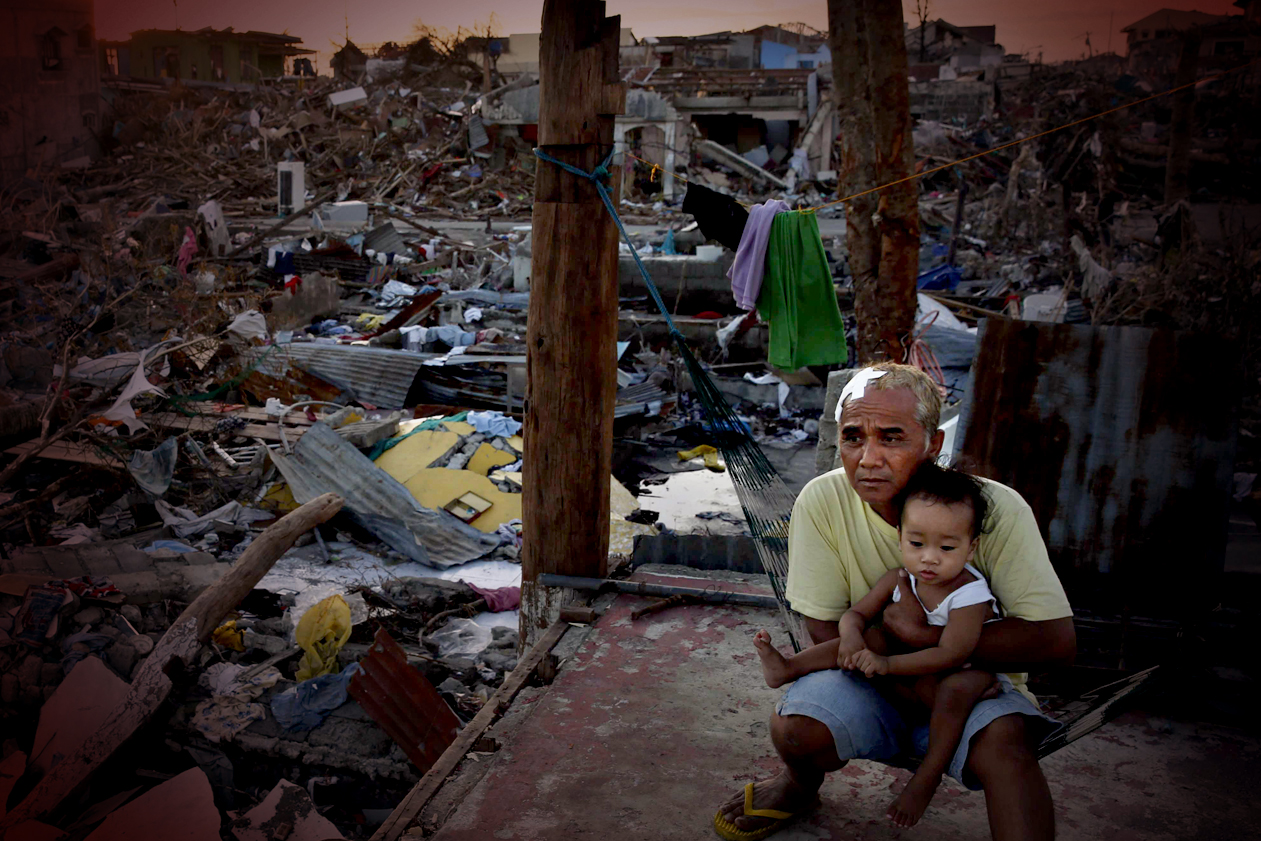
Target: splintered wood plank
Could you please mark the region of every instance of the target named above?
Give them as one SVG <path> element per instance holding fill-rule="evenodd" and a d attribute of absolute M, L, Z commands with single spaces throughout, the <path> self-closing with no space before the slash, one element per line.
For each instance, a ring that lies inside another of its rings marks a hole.
<path fill-rule="evenodd" d="M 124 468 L 125 464 L 122 459 L 92 445 L 76 442 L 58 441 L 46 447 L 34 457 L 114 468 Z M 37 448 L 37 441 L 30 441 L 5 449 L 5 454 L 21 456 Z"/>

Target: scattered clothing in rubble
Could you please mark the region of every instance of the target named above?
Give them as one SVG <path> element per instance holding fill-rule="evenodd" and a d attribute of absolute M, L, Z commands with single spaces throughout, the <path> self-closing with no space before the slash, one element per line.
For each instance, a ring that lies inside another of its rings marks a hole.
<path fill-rule="evenodd" d="M 253 521 L 271 519 L 274 513 L 245 507 L 234 501 L 200 516 L 188 509 L 170 505 L 161 500 L 155 500 L 155 508 L 165 524 L 170 527 L 178 538 L 187 538 L 200 536 L 214 529 L 217 520 L 244 527 Z"/>
<path fill-rule="evenodd" d="M 339 673 L 324 675 L 306 680 L 274 697 L 271 702 L 272 713 L 285 730 L 292 732 L 312 729 L 320 725 L 331 711 L 338 708 L 347 701 L 349 681 L 359 669 L 358 663 L 348 666 Z"/>
<path fill-rule="evenodd" d="M 521 532 L 522 520 L 514 518 L 505 523 L 501 524 L 496 531 L 504 540 L 506 544 L 520 547 L 523 541 Z"/>
<path fill-rule="evenodd" d="M 500 612 L 514 610 L 519 608 L 521 599 L 520 594 L 520 587 L 507 587 L 491 589 L 485 589 L 469 584 L 470 588 L 485 600 L 487 612 Z"/>
<path fill-rule="evenodd" d="M 412 301 L 420 291 L 418 287 L 395 280 L 390 280 L 384 284 L 380 291 L 380 305 L 387 308 L 403 307 Z"/>
<path fill-rule="evenodd" d="M 256 310 L 248 310 L 238 314 L 226 328 L 227 332 L 246 340 L 266 341 L 269 337 L 265 317 Z"/>
<path fill-rule="evenodd" d="M 493 437 L 510 437 L 515 435 L 522 429 L 522 424 L 514 419 L 496 411 L 486 411 L 482 412 L 469 412 L 465 419 L 478 432 Z"/>
<path fill-rule="evenodd" d="M 174 437 L 169 437 L 153 450 L 135 450 L 126 468 L 141 489 L 155 497 L 162 497 L 171 485 L 178 454 L 178 440 Z"/>
<path fill-rule="evenodd" d="M 125 598 L 123 593 L 112 583 L 111 579 L 105 576 L 81 576 L 76 578 L 62 580 L 56 583 L 82 598 L 111 601 L 121 603 Z"/>
<path fill-rule="evenodd" d="M 416 326 L 400 328 L 399 332 L 403 339 L 403 346 L 405 350 L 418 351 L 425 345 L 431 343 L 441 343 L 452 348 L 469 346 L 475 344 L 477 340 L 477 333 L 465 331 L 456 325 L 442 325 L 434 327 L 424 327 Z"/>
<path fill-rule="evenodd" d="M 744 229 L 750 214 L 732 198 L 695 183 L 689 183 L 682 207 L 683 212 L 693 215 L 705 237 L 716 241 L 732 251 L 738 250 Z"/>
<path fill-rule="evenodd" d="M 792 210 L 785 201 L 772 200 L 754 206 L 748 213 L 748 223 L 744 228 L 734 260 L 727 274 L 737 306 L 744 310 L 753 310 L 756 306 L 763 282 L 766 263 L 767 248 L 774 219 L 780 213 Z"/>
<path fill-rule="evenodd" d="M 64 674 L 68 675 L 78 663 L 91 655 L 102 651 L 113 643 L 114 639 L 105 635 L 83 631 L 66 637 L 62 642 L 61 647 L 64 655 L 60 665 Z"/>
<path fill-rule="evenodd" d="M 255 721 L 266 717 L 266 707 L 254 700 L 282 678 L 277 668 L 270 667 L 256 674 L 242 678 L 248 668 L 237 664 L 217 663 L 208 668 L 199 679 L 199 683 L 213 692 L 212 698 L 199 703 L 190 723 L 213 743 L 230 740 Z"/>
<path fill-rule="evenodd" d="M 769 361 L 773 366 L 792 371 L 808 365 L 825 365 L 845 362 L 847 355 L 845 330 L 815 213 L 794 211 L 781 213 L 774 217 L 767 251 L 765 276 L 758 304 L 759 316 L 770 325 Z"/>

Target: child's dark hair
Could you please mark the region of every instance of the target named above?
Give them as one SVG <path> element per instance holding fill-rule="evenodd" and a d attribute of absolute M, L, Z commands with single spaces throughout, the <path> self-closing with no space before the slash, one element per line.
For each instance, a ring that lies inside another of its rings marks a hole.
<path fill-rule="evenodd" d="M 920 498 L 943 504 L 969 504 L 973 513 L 971 536 L 974 540 L 984 533 L 984 525 L 989 506 L 982 482 L 974 476 L 957 469 L 940 466 L 931 460 L 919 467 L 897 499 L 900 529 L 902 515 L 907 501 L 913 498 Z"/>

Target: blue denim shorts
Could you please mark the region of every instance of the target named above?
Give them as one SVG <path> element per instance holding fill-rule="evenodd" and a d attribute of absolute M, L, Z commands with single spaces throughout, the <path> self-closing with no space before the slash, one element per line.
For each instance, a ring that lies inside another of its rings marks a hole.
<path fill-rule="evenodd" d="M 807 675 L 791 685 L 778 702 L 776 711 L 779 716 L 801 715 L 823 722 L 831 732 L 838 756 L 843 760 L 863 759 L 889 763 L 907 756 L 924 756 L 928 745 L 927 712 L 922 723 L 907 722 L 896 708 L 885 698 L 874 684 L 860 673 L 833 669 Z M 1044 714 L 1028 699 L 1003 679 L 1003 691 L 998 697 L 981 701 L 974 707 L 966 723 L 963 736 L 948 769 L 948 774 L 972 790 L 980 790 L 980 783 L 965 768 L 971 739 L 996 718 L 1013 714 L 1023 715 L 1036 743 L 1063 726 Z"/>

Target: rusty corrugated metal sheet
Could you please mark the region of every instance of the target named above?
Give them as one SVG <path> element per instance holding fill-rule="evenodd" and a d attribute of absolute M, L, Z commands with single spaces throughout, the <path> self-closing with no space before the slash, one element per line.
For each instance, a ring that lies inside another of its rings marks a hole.
<path fill-rule="evenodd" d="M 987 319 L 980 331 L 969 402 L 960 418 L 961 466 L 1015 488 L 1033 508 L 1054 565 L 1075 607 L 1110 614 L 1183 617 L 1212 598 L 1223 567 L 1237 424 L 1238 382 L 1230 347 L 1218 337 L 1129 327 L 1100 328 Z"/>
<path fill-rule="evenodd" d="M 424 676 L 408 664 L 406 654 L 393 638 L 382 628 L 377 630 L 373 644 L 368 655 L 359 662 L 360 669 L 351 680 L 348 692 L 400 747 L 422 774 L 428 770 L 454 740 L 460 728 L 460 722 L 436 690 Z"/>
<path fill-rule="evenodd" d="M 284 377 L 290 368 L 296 367 L 354 394 L 356 398 L 380 408 L 395 409 L 404 407 L 407 396 L 418 371 L 428 357 L 410 352 L 359 345 L 347 345 L 307 342 L 296 342 L 278 348 L 261 360 L 257 370 L 270 377 Z"/>

